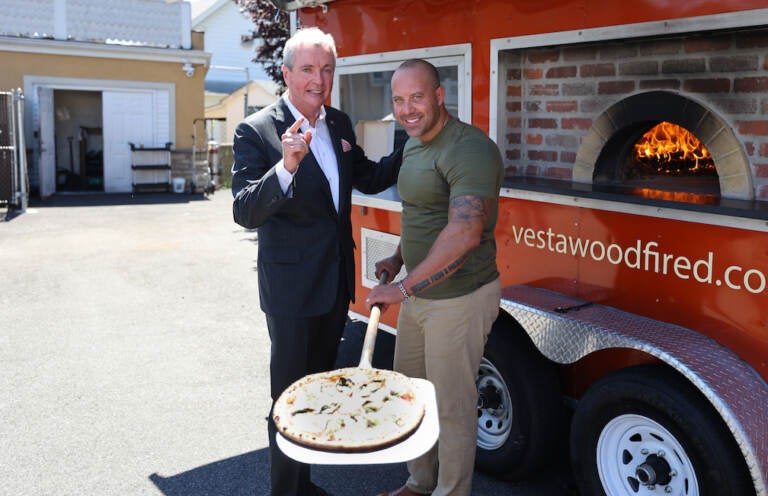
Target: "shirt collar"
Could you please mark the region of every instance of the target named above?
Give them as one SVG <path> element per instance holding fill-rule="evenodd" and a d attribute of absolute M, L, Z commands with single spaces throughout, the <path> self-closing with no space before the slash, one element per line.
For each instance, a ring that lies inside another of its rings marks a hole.
<path fill-rule="evenodd" d="M 310 128 L 309 119 L 300 112 L 293 104 L 288 97 L 286 92 L 282 97 L 284 101 L 288 107 L 295 120 L 298 120 L 300 117 L 304 117 L 304 121 L 300 127 L 303 132 Z M 315 128 L 321 125 L 321 121 L 324 124 L 326 115 L 325 106 L 321 106 L 320 114 L 316 122 Z"/>

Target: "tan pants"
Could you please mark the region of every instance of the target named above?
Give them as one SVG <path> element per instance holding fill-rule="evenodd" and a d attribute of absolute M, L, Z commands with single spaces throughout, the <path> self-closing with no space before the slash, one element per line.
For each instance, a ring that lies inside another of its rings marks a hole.
<path fill-rule="evenodd" d="M 440 433 L 437 445 L 424 455 L 407 463 L 410 476 L 406 484 L 414 491 L 435 496 L 470 496 L 477 436 L 477 393 L 475 381 L 487 337 L 499 311 L 500 295 L 500 280 L 496 280 L 467 295 L 443 300 L 430 300 L 414 297 L 402 304 L 399 316 L 394 361 L 394 369 L 411 377 L 426 378 L 434 384 L 437 397 Z"/>

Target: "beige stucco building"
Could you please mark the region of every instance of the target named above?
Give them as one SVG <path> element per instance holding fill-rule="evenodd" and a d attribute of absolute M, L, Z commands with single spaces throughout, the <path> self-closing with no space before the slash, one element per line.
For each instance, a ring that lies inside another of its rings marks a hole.
<path fill-rule="evenodd" d="M 204 80 L 211 56 L 204 51 L 202 34 L 191 32 L 189 3 L 163 0 L 37 0 L 33 10 L 27 0 L 5 0 L 0 25 L 0 90 L 20 88 L 24 91 L 24 126 L 32 192 L 44 197 L 65 190 L 93 190 L 109 192 L 131 192 L 139 185 L 171 186 L 171 177 L 184 177 L 189 183 L 201 188 L 200 172 L 192 164 L 194 121 L 204 116 Z M 153 167 L 137 168 L 142 159 Z"/>

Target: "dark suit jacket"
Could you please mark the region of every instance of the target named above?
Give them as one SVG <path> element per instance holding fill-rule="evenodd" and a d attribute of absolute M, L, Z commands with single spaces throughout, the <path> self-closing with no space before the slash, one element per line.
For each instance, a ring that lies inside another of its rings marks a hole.
<path fill-rule="evenodd" d="M 402 157 L 402 150 L 397 151 L 377 164 L 367 159 L 358 144 L 349 117 L 339 110 L 326 106 L 326 120 L 338 162 L 340 190 L 338 214 L 334 207 L 329 184 L 311 151 L 302 161 L 294 177 L 292 196 L 283 194 L 274 167 L 282 159 L 281 136 L 295 120 L 281 97 L 277 102 L 249 117 L 237 126 L 233 150 L 235 159 L 232 172 L 233 212 L 235 222 L 246 228 L 258 228 L 258 267 L 260 304 L 263 311 L 269 315 L 299 318 L 320 315 L 330 311 L 337 294 L 339 275 L 343 274 L 346 279 L 350 299 L 354 301 L 355 275 L 353 254 L 354 246 L 350 223 L 351 195 L 353 186 L 366 194 L 379 192 L 396 183 Z M 342 149 L 342 139 L 352 145 L 348 152 Z"/>

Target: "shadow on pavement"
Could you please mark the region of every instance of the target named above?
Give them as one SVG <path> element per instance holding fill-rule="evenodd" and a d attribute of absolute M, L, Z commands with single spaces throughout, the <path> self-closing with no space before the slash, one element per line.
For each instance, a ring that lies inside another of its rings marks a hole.
<path fill-rule="evenodd" d="M 269 494 L 269 473 L 268 450 L 265 448 L 208 464 L 174 475 L 167 477 L 154 473 L 149 476 L 150 480 L 164 496 L 260 496 Z M 396 465 L 330 466 L 312 466 L 312 479 L 317 485 L 338 496 L 351 495 L 372 495 L 382 491 L 393 484 L 398 485 L 405 480 L 407 474 L 403 464 Z"/>
<path fill-rule="evenodd" d="M 123 205 L 146 205 L 150 204 L 187 203 L 195 201 L 207 201 L 208 197 L 202 193 L 183 193 L 179 194 L 171 193 L 111 193 L 69 194 L 59 193 L 44 199 L 30 199 L 29 208 L 66 207 L 108 206 Z M 221 194 L 228 194 L 226 191 Z"/>
<path fill-rule="evenodd" d="M 213 496 L 217 495 L 246 496 L 268 494 L 269 483 L 268 470 L 268 449 L 263 449 L 204 465 L 176 475 L 165 477 L 154 472 L 148 477 L 165 496 Z"/>
<path fill-rule="evenodd" d="M 0 222 L 4 222 L 12 220 L 20 214 L 18 210 L 7 208 L 0 208 Z"/>
<path fill-rule="evenodd" d="M 149 479 L 164 496 L 260 496 L 270 494 L 268 450 L 265 448 L 208 464 L 171 476 L 162 476 L 156 473 L 150 474 Z M 404 463 L 378 465 L 316 465 L 312 467 L 312 480 L 331 494 L 338 496 L 370 496 L 401 486 L 409 474 Z M 578 496 L 571 483 L 557 474 L 553 477 L 544 475 L 526 482 L 504 482 L 481 473 L 475 473 L 472 494 L 494 496 L 536 495 L 543 496 Z"/>

